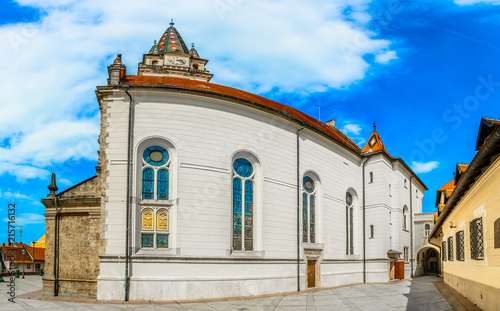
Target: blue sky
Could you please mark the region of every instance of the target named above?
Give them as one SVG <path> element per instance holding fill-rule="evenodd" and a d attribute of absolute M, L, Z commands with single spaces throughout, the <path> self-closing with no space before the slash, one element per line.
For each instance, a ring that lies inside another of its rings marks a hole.
<path fill-rule="evenodd" d="M 24 225 L 23 242 L 36 240 L 44 234 L 44 208 L 39 200 L 47 195 L 51 172 L 56 172 L 60 191 L 94 175 L 98 149 L 99 111 L 94 92 L 96 86 L 106 84 L 107 68 L 118 52 L 122 54 L 129 74 L 134 74 L 142 56 L 161 35 L 172 17 L 187 44 L 195 42 L 201 57 L 209 59 L 208 68 L 215 75 L 212 82 L 250 91 L 292 106 L 318 119 L 321 106 L 321 121 L 336 119 L 337 126 L 362 146 L 369 137 L 374 122 L 390 154 L 401 158 L 417 172 L 429 189 L 425 194 L 423 211 L 434 211 L 435 191 L 452 178 L 456 163 L 469 163 L 475 154 L 474 147 L 481 116 L 500 118 L 500 68 L 498 60 L 500 49 L 500 0 L 415 1 L 319 0 L 312 3 L 292 0 L 256 1 L 230 0 L 192 0 L 183 2 L 166 0 L 135 1 L 61 0 L 7 0 L 2 2 L 0 13 L 0 67 L 2 71 L 0 110 L 0 227 L 0 242 L 6 242 L 7 203 L 15 202 L 17 207 L 17 225 Z"/>

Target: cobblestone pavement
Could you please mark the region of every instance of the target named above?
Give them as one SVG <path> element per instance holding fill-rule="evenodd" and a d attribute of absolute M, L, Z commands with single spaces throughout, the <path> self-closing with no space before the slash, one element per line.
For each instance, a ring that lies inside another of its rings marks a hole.
<path fill-rule="evenodd" d="M 215 302 L 202 302 L 198 301 L 166 304 L 112 304 L 100 302 L 92 304 L 86 303 L 70 302 L 71 298 L 62 297 L 51 300 L 22 299 L 17 297 L 14 304 L 8 301 L 8 282 L 0 283 L 1 288 L 0 295 L 0 311 L 31 310 L 48 310 L 52 311 L 75 310 L 139 310 L 143 311 L 164 310 L 210 310 L 233 311 L 310 310 L 320 311 L 325 310 L 363 310 L 378 311 L 397 310 L 418 311 L 422 310 L 437 311 L 453 310 L 432 282 L 442 280 L 435 276 L 426 276 L 397 283 L 377 284 L 364 284 L 290 295 L 279 295 L 263 298 L 234 300 Z M 41 276 L 26 276 L 25 279 L 16 279 L 15 291 L 17 296 L 23 294 L 40 290 L 42 286 Z"/>

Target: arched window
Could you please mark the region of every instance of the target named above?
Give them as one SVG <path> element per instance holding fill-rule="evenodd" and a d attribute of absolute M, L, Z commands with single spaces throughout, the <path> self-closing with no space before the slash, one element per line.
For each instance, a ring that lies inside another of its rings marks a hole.
<path fill-rule="evenodd" d="M 425 237 L 429 236 L 430 232 L 430 224 L 425 224 L 424 228 L 425 232 Z"/>
<path fill-rule="evenodd" d="M 251 162 L 244 158 L 237 158 L 233 163 L 233 246 L 233 250 L 249 251 L 253 251 L 253 215 L 254 193 L 254 179 L 255 171 Z"/>
<path fill-rule="evenodd" d="M 147 207 L 142 210 L 141 215 L 141 248 L 168 248 L 169 224 L 169 213 L 167 209 L 163 208 L 155 208 L 155 209 Z"/>
<path fill-rule="evenodd" d="M 316 188 L 314 180 L 308 176 L 303 177 L 303 242 L 310 243 L 315 243 L 315 215 L 316 197 L 315 199 Z"/>
<path fill-rule="evenodd" d="M 407 225 L 408 219 L 408 210 L 407 206 L 404 206 L 403 209 L 403 229 L 407 230 L 408 228 L 408 223 Z"/>
<path fill-rule="evenodd" d="M 143 154 L 142 161 L 142 200 L 169 200 L 169 178 L 170 173 L 169 169 L 170 163 L 169 153 L 165 148 L 157 146 L 153 146 L 146 149 Z"/>
<path fill-rule="evenodd" d="M 354 252 L 354 199 L 353 195 L 349 192 L 347 192 L 346 195 L 346 254 L 348 254 L 352 255 Z"/>

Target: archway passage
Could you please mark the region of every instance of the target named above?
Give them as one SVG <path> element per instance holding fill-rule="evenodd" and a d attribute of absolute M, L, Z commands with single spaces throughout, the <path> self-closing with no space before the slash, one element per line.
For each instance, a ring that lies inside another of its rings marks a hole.
<path fill-rule="evenodd" d="M 418 252 L 417 261 L 417 269 L 416 273 L 418 277 L 425 274 L 437 274 L 441 273 L 440 254 L 438 250 L 431 247 L 427 247 L 422 249 Z"/>

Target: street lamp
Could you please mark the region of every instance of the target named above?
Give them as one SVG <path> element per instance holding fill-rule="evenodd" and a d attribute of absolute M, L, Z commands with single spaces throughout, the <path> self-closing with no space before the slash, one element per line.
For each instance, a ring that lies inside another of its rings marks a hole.
<path fill-rule="evenodd" d="M 22 245 L 22 235 L 23 227 L 21 226 L 19 228 L 20 238 L 20 242 Z"/>
<path fill-rule="evenodd" d="M 36 241 L 31 242 L 33 243 L 33 272 L 36 272 L 35 265 L 35 259 L 36 245 Z"/>
<path fill-rule="evenodd" d="M 23 264 L 22 277 L 24 280 L 24 256 L 26 251 L 25 250 L 23 246 L 22 252 Z"/>

